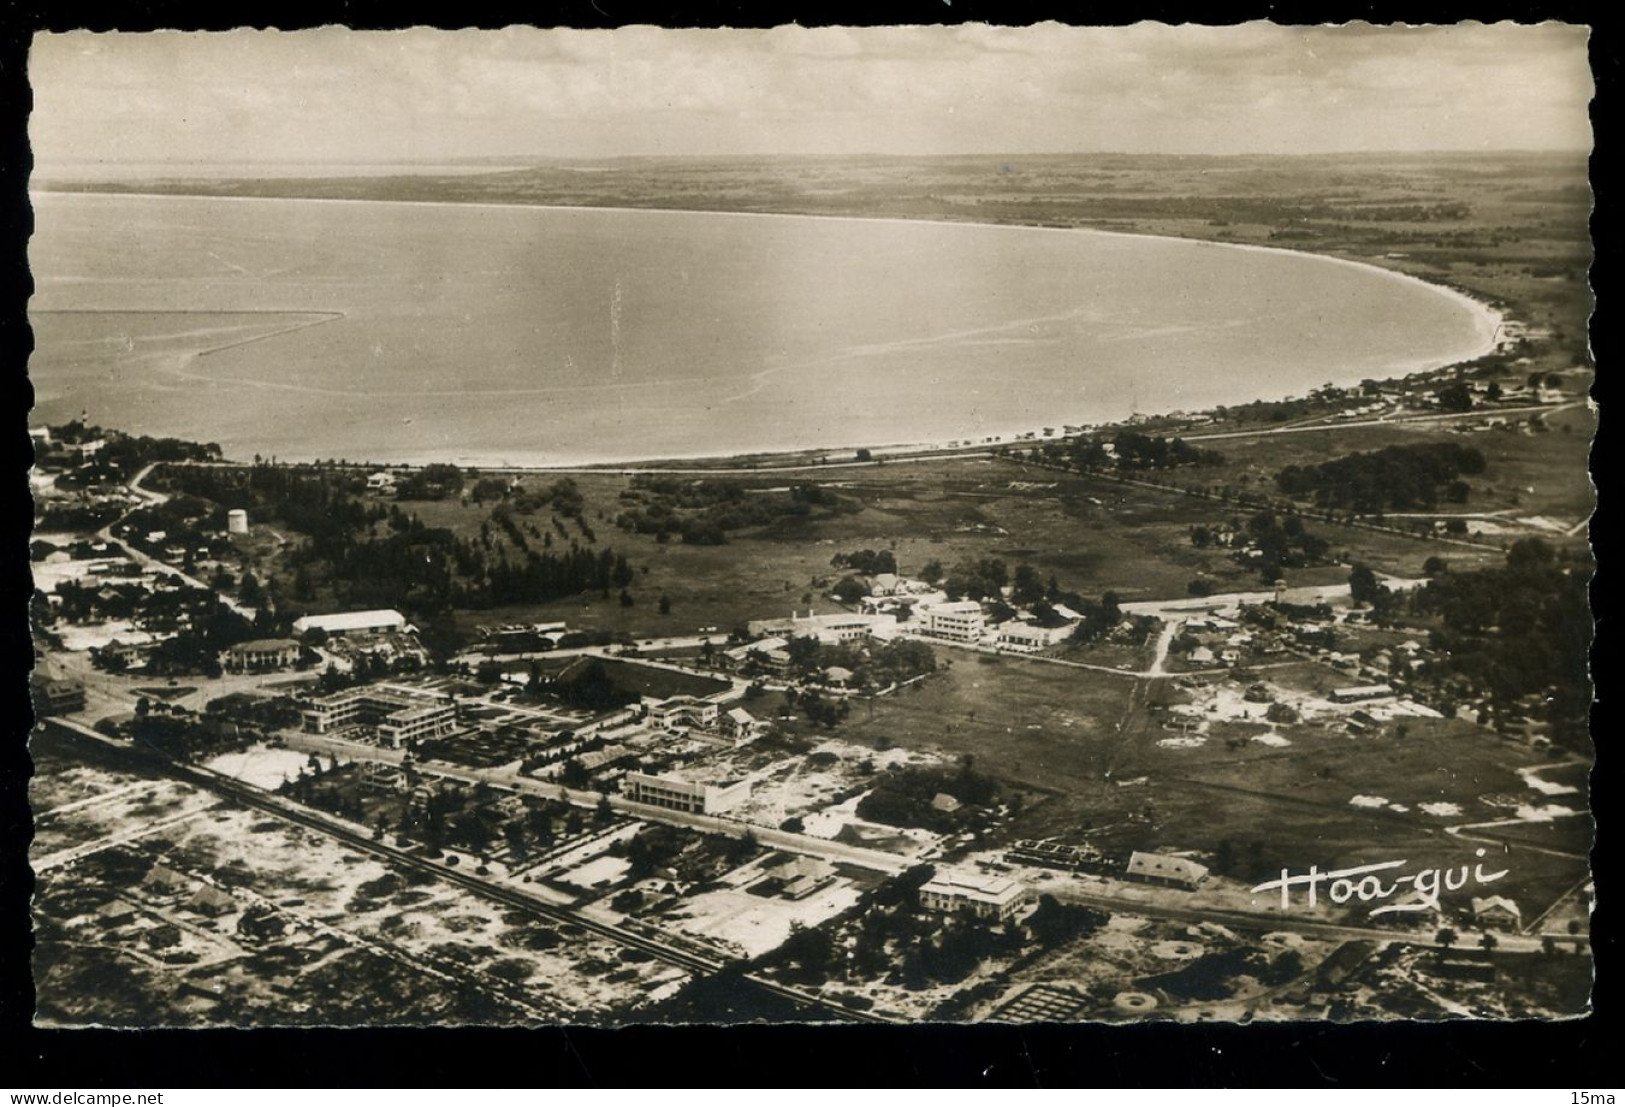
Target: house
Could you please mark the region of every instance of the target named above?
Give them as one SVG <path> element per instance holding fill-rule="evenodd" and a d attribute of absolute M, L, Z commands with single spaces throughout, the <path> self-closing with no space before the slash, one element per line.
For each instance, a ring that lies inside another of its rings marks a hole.
<path fill-rule="evenodd" d="M 692 729 L 711 729 L 717 725 L 720 710 L 719 705 L 711 701 L 688 695 L 679 695 L 652 704 L 649 709 L 649 718 L 655 725 L 668 730 L 683 728 Z"/>
<path fill-rule="evenodd" d="M 760 734 L 761 722 L 743 708 L 735 708 L 722 714 L 719 719 L 719 729 L 723 735 L 741 744 L 752 740 Z"/>
<path fill-rule="evenodd" d="M 1018 881 L 1005 877 L 939 868 L 935 876 L 921 888 L 919 894 L 921 906 L 929 910 L 952 914 L 967 912 L 980 919 L 1001 921 L 1011 919 L 1026 903 L 1029 895 L 1026 887 Z"/>
<path fill-rule="evenodd" d="M 1474 922 L 1484 929 L 1515 930 L 1521 925 L 1521 911 L 1516 902 L 1504 896 L 1475 897 L 1470 901 Z"/>
<path fill-rule="evenodd" d="M 1404 928 L 1431 928 L 1437 926 L 1442 919 L 1442 911 L 1436 899 L 1426 896 L 1422 892 L 1414 890 L 1397 898 L 1389 910 L 1375 920 Z"/>
<path fill-rule="evenodd" d="M 392 473 L 381 471 L 368 475 L 366 486 L 368 492 L 390 492 L 394 490 L 396 485 L 396 480 Z"/>
<path fill-rule="evenodd" d="M 834 880 L 837 872 L 834 865 L 820 858 L 805 856 L 792 856 L 763 869 L 769 878 L 781 882 L 780 894 L 786 898 L 794 900 L 804 899 Z"/>
<path fill-rule="evenodd" d="M 97 655 L 103 663 L 127 670 L 143 668 L 146 664 L 151 647 L 149 643 L 125 642 L 115 638 L 99 650 Z"/>
<path fill-rule="evenodd" d="M 1179 888 L 1189 891 L 1197 888 L 1208 877 L 1208 868 L 1189 859 L 1169 855 L 1135 851 L 1131 855 L 1125 874 L 1126 879 L 1134 881 Z"/>
<path fill-rule="evenodd" d="M 357 763 L 360 787 L 366 792 L 390 794 L 404 790 L 406 778 L 404 772 L 397 766 L 379 762 L 362 761 Z"/>
<path fill-rule="evenodd" d="M 44 716 L 66 714 L 84 710 L 86 706 L 86 698 L 84 686 L 77 682 L 58 680 L 43 680 L 34 687 L 34 704 L 37 715 Z"/>
<path fill-rule="evenodd" d="M 932 798 L 931 807 L 935 810 L 945 813 L 952 813 L 957 811 L 963 806 L 957 798 L 947 793 L 939 792 Z"/>
<path fill-rule="evenodd" d="M 277 671 L 292 667 L 298 662 L 301 652 L 300 643 L 290 639 L 256 639 L 233 645 L 220 653 L 219 660 L 222 669 L 229 673 L 255 673 Z"/>
<path fill-rule="evenodd" d="M 219 889 L 210 885 L 204 885 L 190 898 L 186 905 L 187 909 L 195 913 L 211 917 L 217 917 L 236 912 L 239 906 L 232 897 Z"/>
<path fill-rule="evenodd" d="M 170 895 L 189 891 L 192 881 L 184 875 L 163 864 L 156 864 L 151 868 L 143 879 L 142 886 L 148 891 L 158 895 Z"/>
<path fill-rule="evenodd" d="M 781 637 L 771 636 L 725 650 L 725 656 L 737 664 L 742 664 L 754 660 L 767 662 L 772 653 L 778 652 L 782 654 L 788 644 L 787 640 Z"/>
<path fill-rule="evenodd" d="M 918 613 L 923 622 L 922 631 L 927 635 L 962 642 L 978 641 L 986 629 L 986 619 L 981 604 L 976 601 L 958 601 L 923 607 Z"/>
<path fill-rule="evenodd" d="M 870 578 L 870 596 L 891 596 L 896 595 L 902 586 L 901 580 L 895 573 L 879 573 Z"/>
<path fill-rule="evenodd" d="M 99 908 L 95 913 L 95 917 L 100 924 L 107 927 L 116 927 L 131 922 L 137 914 L 136 909 L 130 904 L 121 900 L 113 900 Z"/>
<path fill-rule="evenodd" d="M 302 636 L 319 629 L 330 636 L 343 636 L 351 634 L 409 632 L 414 630 L 400 612 L 390 609 L 378 609 L 350 612 L 302 616 L 293 622 L 294 633 Z"/>
<path fill-rule="evenodd" d="M 597 750 L 580 754 L 575 758 L 586 772 L 593 773 L 608 767 L 631 756 L 634 751 L 625 746 L 611 744 Z"/>
<path fill-rule="evenodd" d="M 848 687 L 855 675 L 851 670 L 838 666 L 832 666 L 825 669 L 823 673 L 824 683 L 833 688 L 844 689 Z"/>
<path fill-rule="evenodd" d="M 622 780 L 623 792 L 631 802 L 692 813 L 712 814 L 732 809 L 750 796 L 752 786 L 750 779 L 716 782 L 675 772 L 656 775 L 630 771 Z"/>

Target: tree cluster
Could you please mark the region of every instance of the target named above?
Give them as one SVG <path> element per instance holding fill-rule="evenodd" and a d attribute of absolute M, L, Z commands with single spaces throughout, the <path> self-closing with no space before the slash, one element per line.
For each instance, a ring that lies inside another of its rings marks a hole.
<path fill-rule="evenodd" d="M 761 526 L 788 519 L 804 519 L 858 509 L 858 505 L 817 484 L 802 482 L 785 491 L 755 489 L 738 480 L 714 479 L 687 481 L 666 477 L 638 476 L 620 498 L 629 505 L 616 519 L 617 525 L 630 532 L 652 534 L 662 542 L 677 534 L 686 545 L 718 545 L 726 542 L 728 532 L 754 526 Z"/>
<path fill-rule="evenodd" d="M 861 819 L 901 827 L 919 827 L 944 833 L 955 829 L 976 816 L 969 808 L 987 809 L 997 801 L 999 789 L 993 778 L 974 770 L 972 759 L 968 755 L 956 770 L 919 766 L 908 766 L 892 770 L 883 775 L 858 805 L 856 812 Z M 959 810 L 948 813 L 933 806 L 933 800 L 940 794 L 950 795 L 962 805 Z"/>
<path fill-rule="evenodd" d="M 1505 707 L 1527 697 L 1541 698 L 1556 739 L 1583 743 L 1592 693 L 1588 661 L 1594 626 L 1588 593 L 1590 568 L 1586 563 L 1565 563 L 1543 539 L 1527 538 L 1513 544 L 1503 568 L 1441 574 L 1411 596 L 1415 613 L 1440 617 L 1441 625 L 1430 634 L 1432 659 L 1423 671 L 1427 677 L 1463 677 L 1469 687 L 1487 692 L 1494 702 Z"/>
<path fill-rule="evenodd" d="M 1317 506 L 1333 509 L 1347 509 L 1366 514 L 1380 514 L 1386 511 L 1431 510 L 1442 498 L 1460 504 L 1468 499 L 1468 486 L 1458 477 L 1484 473 L 1486 462 L 1479 449 L 1451 442 L 1391 446 L 1373 452 L 1361 452 L 1309 466 L 1288 466 L 1277 473 L 1276 482 L 1281 491 L 1293 497 L 1312 497 Z"/>

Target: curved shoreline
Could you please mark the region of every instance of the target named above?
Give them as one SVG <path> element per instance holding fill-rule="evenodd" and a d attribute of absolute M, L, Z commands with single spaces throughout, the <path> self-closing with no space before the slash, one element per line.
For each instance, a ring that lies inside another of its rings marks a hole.
<path fill-rule="evenodd" d="M 1239 250 L 1318 261 L 1363 271 L 1442 297 L 1467 311 L 1473 318 L 1478 341 L 1467 350 L 1394 365 L 1387 370 L 1391 376 L 1405 376 L 1432 371 L 1483 356 L 1497 349 L 1496 337 L 1507 318 L 1501 310 L 1461 290 L 1368 261 L 1280 246 L 1219 241 L 1171 234 L 972 220 L 785 212 L 740 211 L 648 206 L 549 204 L 519 202 L 397 199 L 358 197 L 254 196 L 96 189 L 31 189 L 30 202 L 42 197 L 100 197 L 219 202 L 390 205 L 492 211 L 602 212 L 746 218 L 818 220 L 898 226 L 955 226 L 980 229 L 1083 235 L 1114 239 L 1147 240 L 1188 246 Z M 870 441 L 829 444 L 800 444 L 773 451 L 746 450 L 724 455 L 714 453 L 519 462 L 491 456 L 473 456 L 451 459 L 458 464 L 508 468 L 573 468 L 647 464 L 658 461 L 712 460 L 721 457 L 782 457 L 865 448 L 909 453 L 1008 444 L 1040 428 L 1024 427 L 988 433 L 967 432 L 967 437 L 935 442 Z M 1062 425 L 1110 426 L 1122 421 L 1080 422 L 1056 417 Z M 1267 402 L 1270 397 L 1254 396 L 1234 403 Z M 426 460 L 403 457 L 397 464 L 425 464 Z M 1167 415 L 1167 408 L 1136 414 Z M 200 357 L 216 351 L 207 349 L 191 356 Z"/>

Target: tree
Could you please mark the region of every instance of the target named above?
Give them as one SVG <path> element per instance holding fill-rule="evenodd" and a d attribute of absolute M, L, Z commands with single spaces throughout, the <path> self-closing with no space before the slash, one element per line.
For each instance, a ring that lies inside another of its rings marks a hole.
<path fill-rule="evenodd" d="M 1381 600 L 1384 590 L 1374 571 L 1365 563 L 1356 563 L 1350 573 L 1349 582 L 1351 599 L 1356 603 L 1374 605 Z"/>
<path fill-rule="evenodd" d="M 663 594 L 659 597 L 658 606 L 658 611 L 660 615 L 668 615 L 671 610 L 671 601 L 667 595 Z"/>
<path fill-rule="evenodd" d="M 1464 412 L 1472 409 L 1473 405 L 1472 393 L 1466 383 L 1458 381 L 1440 388 L 1435 394 L 1438 403 L 1443 410 L 1451 412 Z"/>
<path fill-rule="evenodd" d="M 1038 572 L 1031 565 L 1021 564 L 1016 567 L 1013 579 L 1011 598 L 1015 603 L 1025 606 L 1030 606 L 1043 600 L 1046 594 L 1044 583 Z"/>
<path fill-rule="evenodd" d="M 806 927 L 799 919 L 791 922 L 790 933 L 781 947 L 781 953 L 787 962 L 798 967 L 803 979 L 820 980 L 827 976 L 833 952 L 833 944 L 828 933 L 819 927 Z"/>
<path fill-rule="evenodd" d="M 832 595 L 841 602 L 847 604 L 857 603 L 867 596 L 868 591 L 856 577 L 844 577 L 832 588 Z"/>
<path fill-rule="evenodd" d="M 595 819 L 601 825 L 606 824 L 614 818 L 614 812 L 607 794 L 601 794 L 595 809 Z"/>
<path fill-rule="evenodd" d="M 741 837 L 730 842 L 726 852 L 729 862 L 736 866 L 750 859 L 759 850 L 759 842 L 753 831 L 747 829 Z"/>
<path fill-rule="evenodd" d="M 1493 933 L 1486 932 L 1481 937 L 1478 944 L 1486 953 L 1491 953 L 1499 946 L 1499 941 Z"/>
<path fill-rule="evenodd" d="M 528 853 L 528 832 L 525 822 L 518 819 L 511 819 L 504 825 L 504 834 L 506 838 L 510 855 L 515 858 L 523 859 Z"/>
<path fill-rule="evenodd" d="M 1447 950 L 1457 942 L 1459 937 L 1457 933 L 1453 928 L 1447 927 L 1443 927 L 1435 934 L 1435 942 L 1442 947 Z"/>

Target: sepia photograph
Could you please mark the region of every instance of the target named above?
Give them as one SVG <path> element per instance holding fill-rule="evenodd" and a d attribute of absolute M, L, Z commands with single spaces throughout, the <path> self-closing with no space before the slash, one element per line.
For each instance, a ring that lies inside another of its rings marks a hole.
<path fill-rule="evenodd" d="M 704 1024 L 1234 1024 L 1574 1020 L 1592 1010 L 1592 446 L 1591 31 L 1575 23 L 1076 25 L 979 25 L 38 32 L 29 52 L 30 593 L 32 972 L 36 1028 L 611 1027 Z"/>

